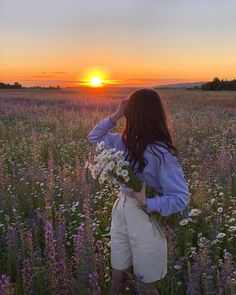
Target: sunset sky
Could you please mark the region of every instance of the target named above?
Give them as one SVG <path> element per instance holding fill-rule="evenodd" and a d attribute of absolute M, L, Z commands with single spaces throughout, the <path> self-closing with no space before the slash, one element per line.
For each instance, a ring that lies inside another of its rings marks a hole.
<path fill-rule="evenodd" d="M 187 81 L 203 81 L 210 80 L 216 76 L 223 79 L 232 79 L 236 77 L 236 0 L 230 0 L 95 0 L 9 0 L 5 1 L 0 0 L 0 81 L 10 83 L 17 81 L 25 85 L 45 85 L 78 86 L 92 71 L 101 73 L 107 82 L 122 85 L 149 85 L 166 84 Z"/>

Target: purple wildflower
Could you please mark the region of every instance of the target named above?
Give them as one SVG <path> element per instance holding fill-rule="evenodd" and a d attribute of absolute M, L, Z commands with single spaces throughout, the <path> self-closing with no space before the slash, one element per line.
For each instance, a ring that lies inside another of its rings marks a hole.
<path fill-rule="evenodd" d="M 87 254 L 86 259 L 87 257 L 87 263 L 88 269 L 94 269 L 96 268 L 95 257 L 95 253 L 96 249 L 95 248 L 95 243 L 96 241 L 93 232 L 91 207 L 90 205 L 90 201 L 87 195 L 85 196 L 83 203 L 83 209 L 85 216 L 85 238 Z"/>
<path fill-rule="evenodd" d="M 143 294 L 143 290 L 142 283 L 143 275 L 139 274 L 135 274 L 133 275 L 134 277 L 135 283 L 134 290 L 135 294 L 139 295 Z"/>
<path fill-rule="evenodd" d="M 89 294 L 92 295 L 97 295 L 101 294 L 101 290 L 99 286 L 99 278 L 97 272 L 96 272 L 89 273 L 89 277 L 88 275 L 89 281 L 88 280 L 89 285 Z"/>
<path fill-rule="evenodd" d="M 73 265 L 73 269 L 74 269 L 73 273 L 75 277 L 77 276 L 79 265 L 81 265 L 81 261 L 83 257 L 84 236 L 84 224 L 82 223 L 79 227 L 73 241 L 74 247 Z"/>
<path fill-rule="evenodd" d="M 31 295 L 35 294 L 33 288 L 32 271 L 32 264 L 30 259 L 25 259 L 22 264 L 23 264 L 23 266 L 21 270 L 22 276 L 22 281 L 24 289 L 25 294 L 27 294 Z"/>
<path fill-rule="evenodd" d="M 53 229 L 51 221 L 46 221 L 45 230 L 45 247 L 46 257 L 48 258 L 48 262 L 50 270 L 51 282 L 52 288 L 54 291 L 56 290 L 58 285 L 57 274 L 56 251 L 55 253 L 55 242 L 53 236 Z"/>
<path fill-rule="evenodd" d="M 0 295 L 13 295 L 14 291 L 14 289 L 12 285 L 10 277 L 5 275 L 1 275 L 0 280 Z"/>
<path fill-rule="evenodd" d="M 224 262 L 221 268 L 220 274 L 219 278 L 220 276 L 219 286 L 218 286 L 221 291 L 224 290 L 225 294 L 229 294 L 227 293 L 230 292 L 229 287 L 229 281 L 231 278 L 235 269 L 235 266 L 232 258 L 232 254 L 231 254 L 228 252 L 227 251 L 224 255 Z"/>

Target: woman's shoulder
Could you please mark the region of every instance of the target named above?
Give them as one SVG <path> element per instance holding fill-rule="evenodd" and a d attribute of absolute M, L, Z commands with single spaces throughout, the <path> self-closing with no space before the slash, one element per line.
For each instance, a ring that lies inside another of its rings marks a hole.
<path fill-rule="evenodd" d="M 179 160 L 177 155 L 163 142 L 155 142 L 157 143 L 148 145 L 145 155 L 145 157 L 148 161 L 151 166 L 161 165 L 163 161 L 164 164 L 178 166 L 179 164 Z"/>
<path fill-rule="evenodd" d="M 180 168 L 180 163 L 178 158 L 166 144 L 162 142 L 154 144 L 151 148 L 151 146 L 149 146 L 146 153 L 145 152 L 145 157 L 148 162 L 145 168 L 145 171 L 150 174 L 156 174 L 156 171 L 160 169 L 164 170 L 169 172 L 177 169 L 178 171 Z"/>

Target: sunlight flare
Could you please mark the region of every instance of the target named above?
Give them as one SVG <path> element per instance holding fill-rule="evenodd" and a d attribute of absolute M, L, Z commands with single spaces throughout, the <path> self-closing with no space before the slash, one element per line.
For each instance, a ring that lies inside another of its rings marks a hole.
<path fill-rule="evenodd" d="M 100 87 L 104 85 L 105 81 L 103 81 L 100 77 L 96 76 L 97 77 L 93 77 L 90 81 L 90 85 L 93 87 Z"/>
<path fill-rule="evenodd" d="M 81 85 L 79 86 L 84 86 L 92 88 L 101 88 L 112 85 L 116 85 L 120 83 L 121 80 L 107 78 L 110 77 L 110 73 L 103 67 L 96 68 L 88 69 L 84 72 L 80 74 L 82 75 L 79 77 L 77 77 L 77 84 Z M 82 80 L 81 78 L 82 76 Z"/>
<path fill-rule="evenodd" d="M 94 70 L 90 70 L 85 74 L 83 79 L 81 81 L 80 79 L 80 84 L 85 86 L 94 87 L 102 87 L 109 83 L 109 79 L 108 81 L 107 77 L 106 72 L 100 69 L 92 69 Z"/>

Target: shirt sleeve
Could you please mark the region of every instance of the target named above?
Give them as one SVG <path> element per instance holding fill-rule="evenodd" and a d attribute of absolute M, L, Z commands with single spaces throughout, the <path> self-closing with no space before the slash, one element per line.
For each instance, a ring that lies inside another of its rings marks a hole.
<path fill-rule="evenodd" d="M 88 141 L 93 144 L 96 144 L 102 141 L 106 142 L 105 143 L 105 147 L 103 148 L 108 149 L 113 148 L 115 147 L 115 143 L 120 136 L 121 135 L 117 132 L 112 133 L 110 132 L 109 132 L 112 128 L 116 126 L 116 122 L 115 124 L 111 119 L 109 115 L 108 117 L 100 121 L 90 132 L 87 136 Z"/>
<path fill-rule="evenodd" d="M 155 211 L 160 213 L 160 215 L 165 216 L 182 211 L 186 208 L 189 201 L 189 193 L 188 186 L 186 182 L 182 168 L 177 158 L 169 152 L 164 153 L 165 161 L 162 160 L 161 165 L 156 161 L 154 161 L 155 168 L 151 173 L 154 181 L 156 181 L 160 184 L 162 188 L 162 192 L 160 196 L 158 195 L 152 198 L 147 198 L 147 213 Z"/>

